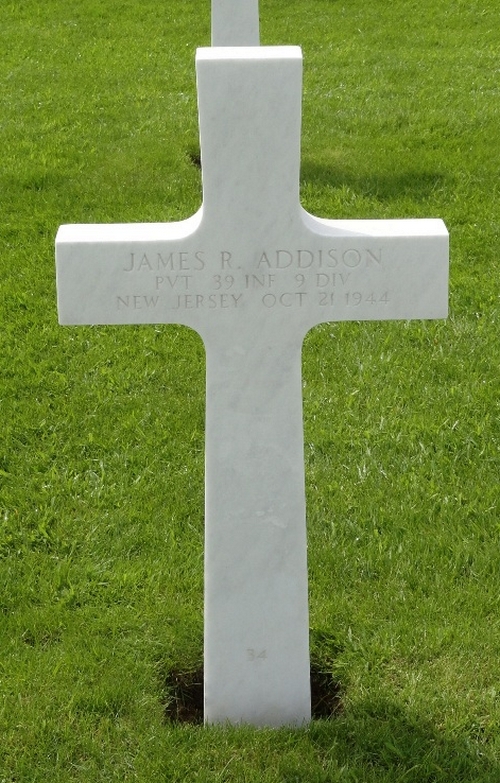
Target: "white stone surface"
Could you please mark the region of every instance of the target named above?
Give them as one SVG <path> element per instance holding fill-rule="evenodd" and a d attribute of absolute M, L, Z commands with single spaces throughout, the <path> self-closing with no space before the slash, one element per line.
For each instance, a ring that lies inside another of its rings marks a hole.
<path fill-rule="evenodd" d="M 259 46 L 259 15 L 258 0 L 212 0 L 211 29 L 211 41 L 213 47 L 228 46 Z"/>
<path fill-rule="evenodd" d="M 61 226 L 56 239 L 58 302 L 61 324 L 183 323 L 197 330 L 204 340 L 207 354 L 205 603 L 205 719 L 209 722 L 246 722 L 261 726 L 300 725 L 310 719 L 306 543 L 301 388 L 301 345 L 308 328 L 325 321 L 441 318 L 447 315 L 448 235 L 442 220 L 335 221 L 315 218 L 304 211 L 299 202 L 299 182 L 302 56 L 298 47 L 200 49 L 196 55 L 203 179 L 203 204 L 197 214 L 185 221 L 169 224 Z"/>

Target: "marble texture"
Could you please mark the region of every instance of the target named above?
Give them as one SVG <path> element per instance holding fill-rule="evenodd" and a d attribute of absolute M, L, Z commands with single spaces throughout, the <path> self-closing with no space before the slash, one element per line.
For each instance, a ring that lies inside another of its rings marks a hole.
<path fill-rule="evenodd" d="M 213 47 L 226 46 L 259 46 L 259 15 L 258 0 L 212 0 L 211 9 L 211 41 Z"/>
<path fill-rule="evenodd" d="M 299 204 L 299 186 L 302 58 L 299 47 L 220 47 L 198 50 L 196 58 L 204 201 L 196 215 L 178 223 L 60 227 L 56 242 L 58 305 L 61 324 L 182 323 L 196 329 L 204 340 L 207 358 L 205 564 L 205 720 L 210 723 L 245 722 L 260 726 L 303 725 L 310 717 L 307 575 L 301 381 L 301 346 L 308 328 L 326 321 L 443 318 L 447 315 L 448 234 L 442 220 L 326 220 L 309 215 Z"/>

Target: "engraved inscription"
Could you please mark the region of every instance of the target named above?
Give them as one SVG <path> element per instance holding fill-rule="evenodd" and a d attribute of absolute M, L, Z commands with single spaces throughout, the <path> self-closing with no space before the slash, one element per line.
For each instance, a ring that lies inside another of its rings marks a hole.
<path fill-rule="evenodd" d="M 335 287 L 337 285 L 346 285 L 349 280 L 351 276 L 351 273 L 317 273 L 315 279 L 316 287 L 321 288 L 325 288 L 329 286 Z"/>
<path fill-rule="evenodd" d="M 176 310 L 181 309 L 225 309 L 238 307 L 243 295 L 241 294 L 212 294 L 207 296 L 199 294 L 187 294 L 183 295 L 178 295 L 175 300 L 175 303 L 172 309 Z"/>
<path fill-rule="evenodd" d="M 218 275 L 212 276 L 212 286 L 217 290 L 223 289 L 227 290 L 233 287 L 235 283 L 235 279 L 233 275 L 228 275 L 224 276 Z"/>
<path fill-rule="evenodd" d="M 128 295 L 126 296 L 117 296 L 117 307 L 119 310 L 124 309 L 143 310 L 141 309 L 155 308 L 158 302 L 159 297 L 140 295 Z"/>
<path fill-rule="evenodd" d="M 172 276 L 166 275 L 168 276 L 156 276 L 155 287 L 158 290 L 163 287 L 167 287 L 167 289 L 176 289 L 189 290 L 189 289 L 193 280 L 193 275 L 178 275 Z"/>
<path fill-rule="evenodd" d="M 352 292 L 347 292 L 345 295 L 346 305 L 356 307 L 360 305 L 364 302 L 372 305 L 379 304 L 389 304 L 389 295 L 387 291 L 380 295 L 373 293 L 366 295 L 359 291 Z"/>
<path fill-rule="evenodd" d="M 260 275 L 253 274 L 249 275 L 247 273 L 244 277 L 245 283 L 245 287 L 252 290 L 266 288 L 272 288 L 274 284 L 276 279 L 275 275 L 268 274 Z"/>
<path fill-rule="evenodd" d="M 145 252 L 140 254 L 134 253 L 130 253 L 127 265 L 122 270 L 129 273 L 133 272 L 152 271 L 182 271 L 203 270 L 205 266 L 205 262 L 202 251 L 197 251 L 192 254 L 185 251 L 177 251 L 177 252 L 149 254 Z"/>
<path fill-rule="evenodd" d="M 334 291 L 327 292 L 319 292 L 319 302 L 318 302 L 321 307 L 329 306 L 333 306 L 335 303 L 335 299 L 336 295 Z"/>
<path fill-rule="evenodd" d="M 307 296 L 306 292 L 285 292 L 278 296 L 271 294 L 265 294 L 262 298 L 262 302 L 266 308 L 271 308 L 277 305 L 284 307 L 291 307 L 295 306 L 302 307 Z"/>
<path fill-rule="evenodd" d="M 306 248 L 293 249 L 283 248 L 258 250 L 250 257 L 240 257 L 233 251 L 226 249 L 212 251 L 181 248 L 159 252 L 149 250 L 130 252 L 124 260 L 122 271 L 137 280 L 140 293 L 116 296 L 116 307 L 120 310 L 139 310 L 156 307 L 159 301 L 169 310 L 225 310 L 241 308 L 243 304 L 260 307 L 265 311 L 275 309 L 340 308 L 355 308 L 365 305 L 383 306 L 390 301 L 389 292 L 373 290 L 374 273 L 384 269 L 382 250 L 376 247 Z M 365 280 L 364 269 L 369 275 L 370 283 L 364 287 Z M 145 282 L 149 286 L 144 293 Z"/>
<path fill-rule="evenodd" d="M 227 251 L 221 251 L 220 256 L 221 269 L 224 270 L 228 268 L 232 270 L 232 254 Z"/>
<path fill-rule="evenodd" d="M 382 265 L 381 250 L 364 249 L 362 250 L 351 248 L 341 251 L 331 247 L 331 249 L 314 251 L 303 249 L 293 252 L 289 250 L 277 250 L 273 252 L 266 251 L 262 252 L 257 263 L 257 269 L 285 269 L 289 268 L 306 269 L 315 269 L 344 267 L 351 269 Z"/>

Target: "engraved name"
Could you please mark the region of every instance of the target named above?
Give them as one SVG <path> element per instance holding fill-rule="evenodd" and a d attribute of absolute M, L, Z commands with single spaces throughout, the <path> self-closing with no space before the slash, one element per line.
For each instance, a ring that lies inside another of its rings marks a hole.
<path fill-rule="evenodd" d="M 382 249 L 364 248 L 348 248 L 341 250 L 334 248 L 315 250 L 305 249 L 291 250 L 285 249 L 263 250 L 256 253 L 253 266 L 256 271 L 261 273 L 272 270 L 285 270 L 289 269 L 308 270 L 354 269 L 382 266 Z M 162 273 L 200 272 L 213 264 L 223 271 L 233 271 L 246 265 L 243 259 L 236 259 L 231 252 L 221 249 L 214 259 L 209 259 L 204 250 L 188 251 L 176 250 L 178 251 L 149 253 L 145 252 L 131 252 L 122 270 L 127 273 L 142 272 L 153 272 Z"/>
<path fill-rule="evenodd" d="M 204 252 L 198 251 L 191 253 L 184 251 L 173 251 L 169 253 L 157 253 L 153 254 L 141 253 L 130 253 L 127 265 L 122 270 L 128 273 L 145 271 L 152 272 L 170 271 L 172 272 L 193 271 L 202 271 L 205 267 Z"/>
<path fill-rule="evenodd" d="M 342 250 L 332 249 L 314 251 L 306 249 L 297 250 L 293 252 L 289 250 L 278 250 L 271 252 L 265 251 L 261 253 L 257 263 L 257 269 L 261 270 L 268 269 L 287 269 L 291 268 L 302 269 L 334 269 L 340 267 L 352 269 L 382 265 L 382 254 L 381 250 L 349 248 Z"/>

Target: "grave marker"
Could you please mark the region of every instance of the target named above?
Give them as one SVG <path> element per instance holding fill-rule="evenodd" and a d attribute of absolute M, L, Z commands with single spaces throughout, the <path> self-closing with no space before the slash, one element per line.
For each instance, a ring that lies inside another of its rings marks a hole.
<path fill-rule="evenodd" d="M 305 335 L 312 326 L 326 321 L 443 318 L 447 315 L 448 234 L 441 220 L 323 220 L 308 214 L 299 203 L 299 186 L 302 57 L 299 47 L 227 48 L 198 49 L 196 60 L 204 202 L 198 212 L 187 220 L 169 224 L 60 226 L 56 243 L 59 318 L 62 324 L 103 324 L 178 323 L 190 326 L 203 337 L 207 358 L 206 417 L 205 614 L 205 720 L 209 722 L 245 722 L 261 726 L 300 725 L 310 719 L 307 577 L 301 380 L 301 347 Z"/>

